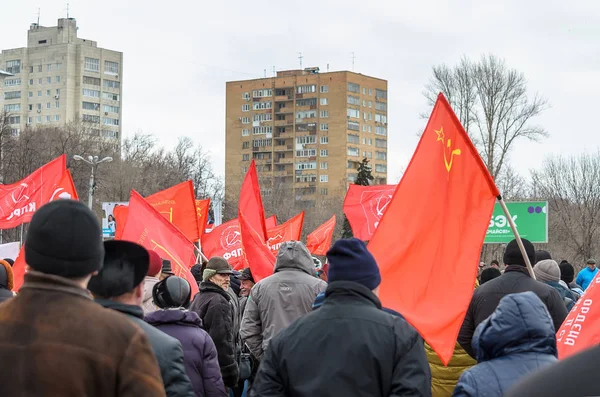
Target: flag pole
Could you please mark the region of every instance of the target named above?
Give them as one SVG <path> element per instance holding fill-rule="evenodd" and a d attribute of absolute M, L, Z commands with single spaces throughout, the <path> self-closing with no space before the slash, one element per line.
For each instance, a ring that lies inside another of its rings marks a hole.
<path fill-rule="evenodd" d="M 535 274 L 534 274 L 532 265 L 527 254 L 516 226 L 502 197 L 503 196 L 498 196 L 497 198 L 500 204 L 512 230 L 520 250 L 522 254 L 529 273 L 532 279 L 536 280 Z"/>

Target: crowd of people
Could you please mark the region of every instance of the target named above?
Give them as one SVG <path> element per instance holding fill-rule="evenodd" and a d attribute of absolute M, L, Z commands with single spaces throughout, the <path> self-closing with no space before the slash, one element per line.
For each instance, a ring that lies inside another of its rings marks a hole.
<path fill-rule="evenodd" d="M 592 258 L 575 278 L 575 268 L 565 260 L 558 264 L 547 251 L 537 251 L 527 239 L 522 241 L 537 280 L 531 278 L 516 240 L 507 245 L 501 265 L 497 260 L 481 268 L 451 361 L 446 366 L 400 313 L 384 307 L 378 297 L 381 276 L 376 261 L 359 239 L 338 239 L 328 252 L 326 268 L 298 241 L 282 243 L 272 275 L 255 283 L 249 267 L 237 273 L 224 258 L 214 257 L 190 269 L 200 290 L 193 297 L 190 282 L 174 275 L 170 261 L 132 241 L 103 241 L 101 228 L 94 214 L 78 201 L 58 200 L 41 207 L 31 220 L 24 248 L 27 273 L 18 293 L 13 292 L 12 261 L 0 260 L 0 355 L 0 377 L 3 396 L 120 396 L 204 396 L 208 397 L 243 396 L 435 396 L 587 396 L 600 394 L 600 385 L 593 381 L 593 364 L 600 354 L 598 347 L 558 362 L 556 332 L 576 302 L 581 298 L 598 271 Z"/>

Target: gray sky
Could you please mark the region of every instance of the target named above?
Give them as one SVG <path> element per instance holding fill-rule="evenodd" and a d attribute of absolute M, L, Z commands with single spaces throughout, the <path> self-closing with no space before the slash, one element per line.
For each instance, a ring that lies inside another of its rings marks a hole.
<path fill-rule="evenodd" d="M 352 70 L 351 52 L 356 54 L 355 71 L 389 80 L 389 182 L 397 182 L 417 144 L 416 134 L 426 123 L 418 117 L 428 107 L 421 93 L 435 63 L 456 63 L 464 53 L 474 58 L 488 52 L 504 58 L 509 66 L 525 72 L 532 93 L 537 91 L 550 101 L 552 107 L 535 121 L 548 130 L 552 137 L 542 143 L 520 142 L 511 155 L 511 163 L 523 174 L 538 166 L 545 156 L 555 153 L 571 154 L 595 150 L 600 144 L 600 135 L 595 131 L 600 89 L 600 2 L 596 0 L 532 0 L 474 1 L 324 0 L 315 2 L 253 1 L 186 1 L 162 2 L 134 0 L 106 0 L 99 2 L 71 0 L 71 16 L 77 18 L 80 37 L 97 41 L 99 46 L 124 52 L 123 103 L 123 125 L 125 136 L 141 131 L 156 134 L 164 145 L 170 147 L 178 135 L 189 135 L 211 152 L 215 169 L 220 175 L 224 171 L 225 81 L 262 77 L 265 68 L 269 77 L 274 66 L 279 70 L 298 68 L 297 51 L 304 54 L 304 66 L 319 66 L 323 72 L 329 62 L 332 70 Z M 66 0 L 23 0 L 3 3 L 0 9 L 0 48 L 25 47 L 27 26 L 37 18 L 37 8 L 41 7 L 41 26 L 56 26 L 57 18 L 66 16 Z"/>

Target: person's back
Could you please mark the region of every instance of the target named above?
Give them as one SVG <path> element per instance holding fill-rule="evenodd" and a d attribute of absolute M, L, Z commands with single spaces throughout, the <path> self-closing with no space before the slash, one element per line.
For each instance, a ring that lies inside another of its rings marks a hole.
<path fill-rule="evenodd" d="M 596 261 L 593 259 L 589 259 L 586 264 L 587 266 L 579 272 L 576 279 L 576 283 L 585 291 L 588 287 L 599 271 L 599 270 L 596 266 Z"/>
<path fill-rule="evenodd" d="M 557 291 L 561 297 L 568 311 L 572 309 L 578 299 L 578 295 L 572 292 L 568 287 L 564 287 L 560 282 L 561 278 L 561 272 L 558 263 L 550 259 L 538 261 L 534 269 L 534 272 L 537 280 L 551 287 Z"/>
<path fill-rule="evenodd" d="M 476 354 L 478 365 L 464 372 L 459 381 L 453 395 L 457 397 L 474 397 L 478 396 L 493 397 L 500 397 L 517 381 L 528 374 L 553 363 L 557 361 L 557 352 L 555 330 L 550 315 L 541 301 L 532 291 L 504 296 L 494 313 L 478 326 L 472 344 Z"/>
<path fill-rule="evenodd" d="M 274 274 L 258 282 L 252 289 L 248 300 L 246 304 L 240 330 L 240 336 L 248 346 L 256 358 L 260 358 L 268 346 L 270 339 L 297 319 L 312 310 L 312 305 L 316 296 L 327 288 L 327 283 L 314 276 L 314 263 L 311 255 L 302 242 L 290 241 L 282 244 L 277 257 Z"/>

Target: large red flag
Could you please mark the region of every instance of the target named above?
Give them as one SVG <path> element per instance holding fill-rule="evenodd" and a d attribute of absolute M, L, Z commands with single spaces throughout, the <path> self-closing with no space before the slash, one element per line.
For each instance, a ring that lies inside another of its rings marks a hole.
<path fill-rule="evenodd" d="M 351 184 L 345 198 L 343 206 L 343 210 L 352 229 L 353 236 L 361 240 L 366 241 L 370 240 L 391 200 L 395 189 L 397 185 L 384 185 L 364 186 Z"/>
<path fill-rule="evenodd" d="M 273 274 L 276 258 L 264 242 L 262 238 L 246 219 L 242 211 L 239 211 L 239 219 L 242 241 L 243 252 L 246 262 L 250 268 L 255 282 L 257 282 Z"/>
<path fill-rule="evenodd" d="M 277 219 L 276 215 L 273 215 L 265 219 L 265 223 L 268 233 L 268 230 L 277 226 Z"/>
<path fill-rule="evenodd" d="M 587 288 L 584 295 L 580 298 L 571 310 L 556 335 L 557 340 L 558 356 L 561 360 L 584 350 L 600 344 L 600 303 L 593 302 L 600 302 L 600 277 L 597 275 Z"/>
<path fill-rule="evenodd" d="M 336 215 L 334 214 L 330 219 L 321 225 L 311 233 L 307 237 L 307 241 L 306 246 L 309 251 L 310 252 L 315 255 L 319 255 L 324 256 L 329 249 L 331 245 L 332 238 L 336 223 Z"/>
<path fill-rule="evenodd" d="M 18 292 L 24 281 L 24 276 L 26 272 L 26 265 L 24 251 L 24 245 L 22 245 L 19 253 L 13 264 L 12 268 L 13 274 L 13 291 Z"/>
<path fill-rule="evenodd" d="M 379 295 L 384 305 L 400 312 L 420 333 L 446 365 L 452 356 L 457 337 L 473 292 L 481 250 L 495 202 L 499 192 L 478 153 L 444 96 L 440 94 L 414 155 L 383 217 L 368 246 L 378 262 L 382 276 Z M 440 272 L 440 264 L 444 264 L 444 270 Z"/>
<path fill-rule="evenodd" d="M 140 195 L 132 189 L 129 205 L 129 211 L 121 239 L 134 242 L 143 246 L 147 249 L 156 251 L 163 258 L 171 261 L 173 272 L 178 276 L 187 279 L 192 289 L 192 296 L 198 292 L 198 286 L 189 269 L 195 264 L 194 245 L 182 232 L 164 217 Z"/>
<path fill-rule="evenodd" d="M 236 270 L 244 267 L 245 263 L 242 252 L 241 235 L 238 219 L 234 219 L 216 227 L 209 233 L 202 235 L 201 245 L 204 255 L 209 259 L 214 256 L 220 256 L 226 259 L 232 266 Z"/>
<path fill-rule="evenodd" d="M 271 228 L 267 231 L 268 235 L 268 239 L 266 243 L 270 250 L 276 255 L 282 243 L 288 241 L 300 241 L 305 212 L 303 211 L 281 225 Z"/>
<path fill-rule="evenodd" d="M 198 218 L 196 212 L 196 205 L 192 181 L 186 181 L 146 197 L 146 201 L 149 203 L 168 220 L 176 226 L 186 237 L 192 241 L 197 241 L 199 238 L 199 233 Z"/>
<path fill-rule="evenodd" d="M 267 240 L 267 232 L 264 214 L 264 210 L 260 190 L 257 172 L 254 160 L 252 160 L 249 168 L 242 185 L 240 195 L 238 206 L 238 210 L 244 214 L 248 223 L 263 238 L 263 242 Z"/>
<path fill-rule="evenodd" d="M 7 185 L 0 185 L 0 229 L 9 229 L 30 221 L 33 214 L 38 208 L 49 202 L 54 195 L 57 188 L 62 179 L 66 169 L 66 155 L 61 156 L 39 168 L 27 177 L 17 182 Z"/>
<path fill-rule="evenodd" d="M 210 206 L 210 199 L 206 199 L 202 200 L 195 200 L 197 218 L 198 226 L 198 232 L 200 240 L 205 231 L 205 227 L 207 223 L 208 219 L 208 215 Z"/>
<path fill-rule="evenodd" d="M 114 239 L 120 240 L 127 221 L 128 211 L 128 205 L 116 205 L 113 209 L 113 217 L 114 215 L 116 226 L 115 235 Z"/>

